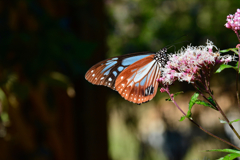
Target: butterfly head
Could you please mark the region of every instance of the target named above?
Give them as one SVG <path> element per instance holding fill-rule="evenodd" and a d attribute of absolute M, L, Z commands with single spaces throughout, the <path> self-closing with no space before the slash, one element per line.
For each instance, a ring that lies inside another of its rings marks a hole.
<path fill-rule="evenodd" d="M 164 48 L 159 51 L 157 52 L 156 53 L 154 57 L 154 59 L 160 63 L 162 65 L 166 65 L 167 62 L 169 58 L 168 57 L 166 53 L 167 52 L 167 48 Z"/>

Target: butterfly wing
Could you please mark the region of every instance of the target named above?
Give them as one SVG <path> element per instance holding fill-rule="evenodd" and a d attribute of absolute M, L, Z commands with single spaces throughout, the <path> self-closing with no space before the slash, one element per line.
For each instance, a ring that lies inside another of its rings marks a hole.
<path fill-rule="evenodd" d="M 150 55 L 146 57 L 130 65 L 130 66 L 120 73 L 116 80 L 115 85 L 116 90 L 119 92 L 122 97 L 131 102 L 140 104 L 146 102 L 150 100 L 155 96 L 157 91 L 158 85 L 157 79 L 160 78 L 161 74 L 160 67 L 161 69 L 161 64 L 157 61 L 154 59 L 154 55 Z"/>
<path fill-rule="evenodd" d="M 103 85 L 111 88 L 115 90 L 115 82 L 120 73 L 125 70 L 128 66 L 150 55 L 154 55 L 156 53 L 144 52 L 138 52 L 140 53 L 125 54 L 127 55 L 118 56 L 107 59 L 98 63 L 90 68 L 87 72 L 84 78 L 93 84 L 99 85 Z"/>

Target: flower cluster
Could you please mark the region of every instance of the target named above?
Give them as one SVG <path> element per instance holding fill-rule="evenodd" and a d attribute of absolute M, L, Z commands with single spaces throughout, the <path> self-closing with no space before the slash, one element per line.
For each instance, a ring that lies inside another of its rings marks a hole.
<path fill-rule="evenodd" d="M 229 55 L 224 56 L 220 56 L 220 52 L 213 52 L 213 48 L 217 48 L 218 47 L 214 46 L 212 42 L 208 40 L 206 46 L 200 46 L 196 47 L 192 46 L 187 46 L 187 48 L 183 48 L 175 54 L 174 54 L 170 56 L 166 66 L 162 69 L 162 74 L 161 78 L 157 79 L 159 80 L 157 81 L 165 85 L 169 85 L 171 84 L 176 80 L 182 81 L 186 81 L 190 83 L 194 83 L 196 81 L 201 81 L 203 76 L 204 77 L 209 76 L 210 72 L 213 72 L 215 67 L 221 64 L 226 63 L 232 61 L 234 57 L 233 57 Z"/>
<path fill-rule="evenodd" d="M 240 9 L 237 9 L 237 12 L 233 15 L 231 14 L 227 16 L 227 24 L 226 22 L 225 27 L 231 29 L 236 32 L 239 30 L 240 30 Z"/>

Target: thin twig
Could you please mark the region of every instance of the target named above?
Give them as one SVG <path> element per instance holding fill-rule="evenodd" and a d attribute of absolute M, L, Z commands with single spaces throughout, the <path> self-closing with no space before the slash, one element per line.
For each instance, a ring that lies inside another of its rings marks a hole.
<path fill-rule="evenodd" d="M 238 69 L 236 75 L 236 91 L 237 101 L 239 109 L 240 109 L 239 95 L 239 89 L 238 84 L 239 78 L 239 74 L 240 60 L 240 49 L 238 46 L 238 54 L 239 58 L 238 63 Z"/>
<path fill-rule="evenodd" d="M 211 91 L 209 83 L 207 82 L 207 78 L 205 78 L 205 88 L 207 93 L 211 96 L 214 101 L 216 105 L 216 107 L 218 110 L 222 115 L 230 127 L 238 138 L 240 139 L 240 136 L 235 129 L 228 119 L 224 112 L 223 112 L 221 108 L 218 104 L 212 93 L 212 91 Z"/>
<path fill-rule="evenodd" d="M 235 148 L 239 150 L 240 150 L 240 148 L 225 140 L 211 133 L 202 127 L 198 124 L 192 119 L 188 118 L 192 123 L 193 123 L 199 128 L 206 133 L 215 138 Z M 186 116 L 186 114 L 178 105 L 174 99 L 174 97 L 170 94 L 169 89 L 167 86 L 166 91 L 170 97 L 172 101 L 176 106 L 183 114 L 184 115 Z"/>
<path fill-rule="evenodd" d="M 208 99 L 202 92 L 198 87 L 198 85 L 196 83 L 192 86 L 194 86 L 197 91 L 198 89 L 198 91 L 203 98 L 208 102 L 217 110 L 218 110 L 218 109 L 213 102 Z"/>
<path fill-rule="evenodd" d="M 218 104 L 215 99 L 212 93 L 210 92 L 212 91 L 208 91 L 208 94 L 212 97 L 216 104 L 216 108 L 217 107 L 219 111 L 222 115 L 230 127 L 234 132 L 235 134 L 238 138 L 239 140 L 240 138 L 240 136 L 235 129 L 228 119 L 227 117 Z"/>

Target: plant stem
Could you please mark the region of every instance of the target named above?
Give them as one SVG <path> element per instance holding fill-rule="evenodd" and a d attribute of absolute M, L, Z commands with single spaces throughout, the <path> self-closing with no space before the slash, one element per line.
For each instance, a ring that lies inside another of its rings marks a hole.
<path fill-rule="evenodd" d="M 240 109 L 239 96 L 239 89 L 238 84 L 239 78 L 239 74 L 240 60 L 240 49 L 238 46 L 238 54 L 239 58 L 238 63 L 238 69 L 236 75 L 236 91 L 237 101 L 239 109 Z"/>
<path fill-rule="evenodd" d="M 218 112 L 218 109 L 213 102 L 210 101 L 202 92 L 199 88 L 197 84 L 195 82 L 193 85 L 195 88 L 206 101 L 209 102 Z"/>
<path fill-rule="evenodd" d="M 228 119 L 224 112 L 223 112 L 221 108 L 218 104 L 211 91 L 210 84 L 208 83 L 206 77 L 205 79 L 205 87 L 206 91 L 212 98 L 215 102 L 216 106 L 216 107 L 218 110 L 222 115 L 230 127 L 238 138 L 239 140 L 240 138 L 240 136 L 235 129 Z"/>
<path fill-rule="evenodd" d="M 193 123 L 199 128 L 206 133 L 215 138 L 235 148 L 239 150 L 240 150 L 240 148 L 225 140 L 211 133 L 202 127 L 198 124 L 192 119 L 188 118 L 192 123 Z M 166 91 L 170 97 L 172 101 L 175 105 L 183 114 L 184 115 L 186 116 L 186 114 L 178 105 L 174 99 L 173 95 L 172 97 L 169 91 L 169 89 L 167 86 Z"/>
<path fill-rule="evenodd" d="M 240 138 L 240 137 L 236 130 L 235 129 L 230 122 L 227 117 L 218 104 L 214 97 L 211 93 L 211 91 L 208 91 L 208 94 L 212 97 L 216 104 L 216 108 L 217 107 L 219 111 L 227 122 L 230 127 L 238 138 L 239 140 Z"/>
<path fill-rule="evenodd" d="M 237 36 L 237 37 L 240 43 L 240 38 L 237 30 L 235 31 L 234 31 Z"/>

